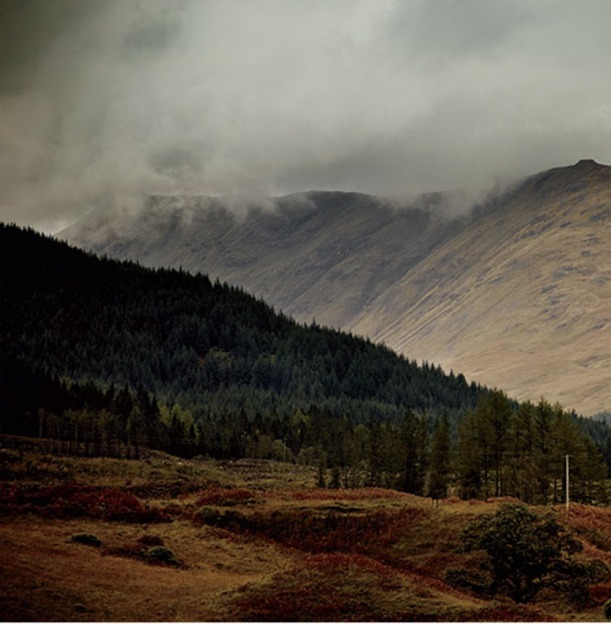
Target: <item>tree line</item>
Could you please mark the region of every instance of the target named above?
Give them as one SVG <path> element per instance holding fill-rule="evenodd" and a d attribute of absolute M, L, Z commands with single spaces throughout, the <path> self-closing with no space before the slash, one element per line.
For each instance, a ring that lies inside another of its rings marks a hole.
<path fill-rule="evenodd" d="M 167 405 L 141 388 L 132 391 L 128 386 L 100 388 L 92 382 L 81 384 L 32 371 L 20 362 L 4 362 L 0 398 L 10 418 L 2 417 L 1 432 L 51 439 L 54 451 L 89 456 L 141 457 L 144 449 L 158 449 L 189 458 L 197 456 L 218 459 L 267 459 L 316 466 L 321 487 L 344 488 L 371 486 L 391 488 L 438 500 L 454 494 L 464 499 L 512 496 L 533 504 L 559 503 L 565 499 L 565 458 L 569 454 L 572 500 L 588 503 L 607 503 L 609 495 L 606 482 L 611 461 L 611 434 L 608 430 L 605 445 L 596 444 L 580 426 L 580 419 L 543 399 L 536 403 L 515 404 L 503 393 L 496 390 L 482 396 L 474 408 L 452 422 L 446 412 L 434 418 L 407 408 L 399 422 L 384 421 L 357 422 L 347 413 L 340 416 L 313 404 L 284 417 L 272 411 L 253 414 L 244 409 L 197 419 L 179 404 Z"/>

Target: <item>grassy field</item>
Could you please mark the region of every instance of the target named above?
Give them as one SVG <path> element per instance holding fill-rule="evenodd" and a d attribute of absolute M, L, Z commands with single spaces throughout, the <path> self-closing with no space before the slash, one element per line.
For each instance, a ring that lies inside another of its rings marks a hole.
<path fill-rule="evenodd" d="M 3 582 L 0 587 L 0 612 L 4 621 L 365 621 L 603 621 L 602 603 L 611 595 L 611 582 L 590 586 L 591 605 L 577 609 L 562 594 L 544 591 L 529 606 L 519 606 L 505 598 L 489 599 L 447 584 L 445 575 L 450 568 L 477 567 L 479 555 L 460 552 L 460 531 L 473 519 L 496 510 L 503 501 L 478 502 L 449 499 L 434 509 L 427 499 L 382 489 L 317 490 L 315 469 L 271 462 L 240 461 L 234 462 L 186 461 L 156 452 L 141 460 L 88 459 L 50 455 L 43 442 L 7 437 L 0 438 L 0 562 Z M 568 517 L 561 507 L 555 510 L 559 520 L 569 523 L 583 544 L 582 558 L 600 560 L 611 568 L 611 510 L 574 505 Z"/>

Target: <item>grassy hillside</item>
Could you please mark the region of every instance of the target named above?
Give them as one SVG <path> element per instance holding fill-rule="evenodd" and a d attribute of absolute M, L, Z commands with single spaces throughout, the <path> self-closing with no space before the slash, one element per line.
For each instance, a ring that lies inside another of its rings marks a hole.
<path fill-rule="evenodd" d="M 562 507 L 552 509 L 555 519 L 575 535 L 583 547 L 576 559 L 598 571 L 591 580 L 586 601 L 577 603 L 563 590 L 545 589 L 530 604 L 518 605 L 501 593 L 494 597 L 456 583 L 458 569 L 484 574 L 482 552 L 464 553 L 462 531 L 469 523 L 496 512 L 505 501 L 476 502 L 447 499 L 436 509 L 426 499 L 383 489 L 317 490 L 315 469 L 271 462 L 229 462 L 187 461 L 156 452 L 139 461 L 58 457 L 47 452 L 45 442 L 4 436 L 0 440 L 0 537 L 3 551 L 0 608 L 4 620 L 57 621 L 368 621 L 601 621 L 603 604 L 611 589 L 607 566 L 611 565 L 611 511 L 575 504 L 567 517 Z"/>
<path fill-rule="evenodd" d="M 611 358 L 607 345 L 611 330 L 611 248 L 607 243 L 611 236 L 611 168 L 584 161 L 573 167 L 559 168 L 530 178 L 427 257 L 370 306 L 377 314 L 363 313 L 351 327 L 418 358 L 424 357 L 465 373 L 470 378 L 501 387 L 517 398 L 535 400 L 542 395 L 588 415 L 608 408 L 611 379 Z"/>

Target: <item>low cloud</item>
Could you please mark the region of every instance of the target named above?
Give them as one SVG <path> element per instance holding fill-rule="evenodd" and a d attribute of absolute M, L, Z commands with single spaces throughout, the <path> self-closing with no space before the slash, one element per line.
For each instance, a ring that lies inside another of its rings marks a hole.
<path fill-rule="evenodd" d="M 611 77 L 609 73 L 611 5 L 607 0 L 499 0 L 453 0 L 396 2 L 389 0 L 263 0 L 249 4 L 235 0 L 106 0 L 0 0 L 0 218 L 54 231 L 97 206 L 135 203 L 154 193 L 221 194 L 236 197 L 274 195 L 313 189 L 352 190 L 386 195 L 409 194 L 445 189 L 482 190 L 494 182 L 587 158 L 611 162 Z"/>

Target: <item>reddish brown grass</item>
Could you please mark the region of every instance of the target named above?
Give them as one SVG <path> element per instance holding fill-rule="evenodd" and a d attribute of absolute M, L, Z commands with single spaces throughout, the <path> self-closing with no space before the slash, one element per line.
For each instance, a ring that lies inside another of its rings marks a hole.
<path fill-rule="evenodd" d="M 360 555 L 348 555 L 335 553 L 308 556 L 288 572 L 275 574 L 270 583 L 260 586 L 246 586 L 236 601 L 238 619 L 249 621 L 348 621 L 376 619 L 380 621 L 395 618 L 395 614 L 386 613 L 370 598 L 379 591 L 398 591 L 401 587 L 401 579 L 393 569 Z"/>
<path fill-rule="evenodd" d="M 592 600 L 594 604 L 599 605 L 603 605 L 607 600 L 611 599 L 611 582 L 607 582 L 601 584 L 593 585 L 589 587 L 589 593 Z"/>
<path fill-rule="evenodd" d="M 403 499 L 416 498 L 394 490 L 379 488 L 339 489 L 328 490 L 330 489 L 313 488 L 309 489 L 294 490 L 286 492 L 286 497 L 296 500 L 313 501 L 361 501 L 387 499 Z"/>
<path fill-rule="evenodd" d="M 199 506 L 206 505 L 235 505 L 253 502 L 257 499 L 257 495 L 250 490 L 242 488 L 228 488 L 215 486 L 211 486 L 202 490 L 198 494 L 197 503 Z"/>
<path fill-rule="evenodd" d="M 248 516 L 230 517 L 229 523 L 235 523 L 237 528 L 243 528 L 254 534 L 263 536 L 285 546 L 312 553 L 339 552 L 370 554 L 378 552 L 395 543 L 414 525 L 430 515 L 429 510 L 413 507 L 406 507 L 396 511 L 381 511 L 365 514 L 346 514 L 334 512 L 321 513 L 317 510 L 277 511 L 270 514 L 258 513 Z"/>
<path fill-rule="evenodd" d="M 611 536 L 611 508 L 601 508 L 577 504 L 573 504 L 570 509 L 568 518 L 569 524 L 575 528 L 587 531 L 597 530 L 607 536 Z"/>
<path fill-rule="evenodd" d="M 498 606 L 493 606 L 461 614 L 459 621 L 486 622 L 537 622 L 556 621 L 556 618 L 551 617 L 540 610 L 536 608 L 510 604 Z"/>
<path fill-rule="evenodd" d="M 495 497 L 489 497 L 487 500 L 488 503 L 515 503 L 519 504 L 523 502 L 518 498 L 510 496 L 497 496 Z"/>
<path fill-rule="evenodd" d="M 0 509 L 9 514 L 32 513 L 50 518 L 65 519 L 82 517 L 118 521 L 143 522 L 160 522 L 170 520 L 163 511 L 149 509 L 132 494 L 116 488 L 88 486 L 73 484 L 65 484 L 49 486 L 30 486 L 23 484 L 0 484 Z"/>

